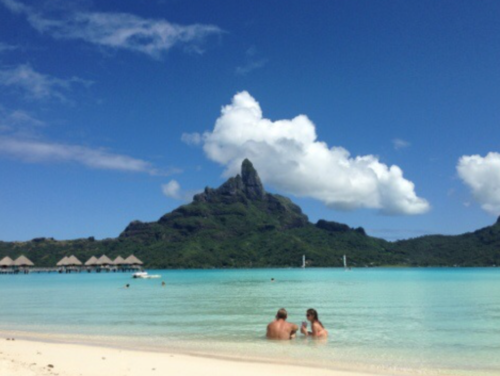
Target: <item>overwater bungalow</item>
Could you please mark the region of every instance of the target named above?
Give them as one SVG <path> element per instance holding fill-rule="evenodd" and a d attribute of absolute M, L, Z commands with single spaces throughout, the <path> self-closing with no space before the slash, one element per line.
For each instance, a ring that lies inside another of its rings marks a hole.
<path fill-rule="evenodd" d="M 66 266 L 68 259 L 68 257 L 66 256 L 58 262 L 57 261 L 56 266 L 61 267 Z"/>
<path fill-rule="evenodd" d="M 66 272 L 64 273 L 79 272 L 81 271 L 82 264 L 83 265 L 81 261 L 77 259 L 73 254 L 72 256 L 68 257 L 67 256 L 60 260 L 56 265 L 60 268 L 59 271 L 61 273 Z"/>
<path fill-rule="evenodd" d="M 141 269 L 143 264 L 143 262 L 133 255 L 131 255 L 125 259 L 125 263 L 134 269 Z"/>
<path fill-rule="evenodd" d="M 0 267 L 3 268 L 11 267 L 14 261 L 9 257 L 7 256 L 0 260 Z"/>
<path fill-rule="evenodd" d="M 126 267 L 126 263 L 124 259 L 120 256 L 119 256 L 114 259 L 116 260 L 113 260 L 113 263 L 116 268 L 116 270 L 121 270 L 123 271 Z"/>
<path fill-rule="evenodd" d="M 82 262 L 77 258 L 73 255 L 69 257 L 67 263 L 68 266 L 78 267 L 82 266 Z"/>
<path fill-rule="evenodd" d="M 98 266 L 98 259 L 94 256 L 92 256 L 85 262 L 84 267 L 85 265 L 85 270 L 90 273 L 91 271 L 96 269 Z"/>
<path fill-rule="evenodd" d="M 5 272 L 9 272 L 12 270 L 12 266 L 14 262 L 10 257 L 7 256 L 0 260 L 0 272 L 7 273 Z"/>
<path fill-rule="evenodd" d="M 96 266 L 98 261 L 98 259 L 94 256 L 92 256 L 92 257 L 88 259 L 85 263 L 85 266 L 92 267 Z"/>
<path fill-rule="evenodd" d="M 97 266 L 99 267 L 98 271 L 103 270 L 110 271 L 110 267 L 111 267 L 114 265 L 112 260 L 108 257 L 106 255 L 102 255 L 97 261 Z"/>
<path fill-rule="evenodd" d="M 34 266 L 33 262 L 23 255 L 21 255 L 13 262 L 13 266 L 15 271 L 27 274 L 28 272 L 29 274 L 29 268 Z"/>

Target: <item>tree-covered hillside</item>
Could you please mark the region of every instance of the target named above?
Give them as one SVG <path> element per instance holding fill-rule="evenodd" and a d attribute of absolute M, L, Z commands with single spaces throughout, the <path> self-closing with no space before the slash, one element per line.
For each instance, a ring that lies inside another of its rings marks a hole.
<path fill-rule="evenodd" d="M 48 238 L 35 239 L 28 242 L 0 242 L 0 258 L 7 255 L 13 258 L 23 253 L 38 266 L 52 266 L 64 256 L 73 254 L 83 261 L 94 255 L 98 256 L 105 254 L 112 258 L 133 253 L 144 261 L 147 267 L 166 268 L 279 267 L 292 267 L 301 265 L 302 255 L 306 255 L 308 266 L 341 266 L 344 253 L 352 266 L 437 266 L 456 265 L 467 266 L 500 264 L 500 223 L 473 233 L 456 236 L 430 236 L 392 243 L 366 235 L 362 228 L 353 229 L 343 224 L 321 220 L 312 225 L 299 207 L 286 197 L 267 193 L 251 163 L 246 159 L 242 165 L 241 175 L 231 178 L 217 189 L 206 188 L 204 192 L 195 196 L 192 203 L 182 206 L 154 222 L 146 223 L 137 221 L 131 222 L 118 238 L 98 241 L 92 238 L 67 241 L 58 241 Z"/>

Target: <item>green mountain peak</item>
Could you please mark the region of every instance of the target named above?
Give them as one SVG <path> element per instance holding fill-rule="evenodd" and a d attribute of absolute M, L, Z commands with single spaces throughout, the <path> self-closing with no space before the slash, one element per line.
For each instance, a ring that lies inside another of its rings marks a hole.
<path fill-rule="evenodd" d="M 268 195 L 265 191 L 257 172 L 249 160 L 245 159 L 242 164 L 241 173 L 229 179 L 217 189 L 205 188 L 204 192 L 194 196 L 194 202 L 224 202 L 228 203 L 233 202 L 244 202 L 247 200 L 264 200 L 268 198 Z"/>

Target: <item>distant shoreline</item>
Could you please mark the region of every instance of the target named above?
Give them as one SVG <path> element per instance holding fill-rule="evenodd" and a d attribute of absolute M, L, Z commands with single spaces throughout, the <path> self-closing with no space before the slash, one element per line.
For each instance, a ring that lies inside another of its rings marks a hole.
<path fill-rule="evenodd" d="M 500 268 L 500 265 L 474 266 L 463 266 L 459 265 L 449 266 L 419 266 L 397 265 L 385 265 L 381 266 L 354 266 L 349 268 L 349 271 L 372 269 L 376 270 L 385 269 L 493 269 Z M 165 268 L 145 267 L 144 270 L 155 271 L 186 271 L 235 270 L 270 270 L 274 269 L 285 270 L 293 269 L 302 270 L 305 268 L 297 267 L 270 266 L 268 267 L 229 267 L 223 268 L 219 267 L 207 268 Z M 73 271 L 70 273 L 62 273 L 52 270 L 48 271 L 42 270 L 36 270 L 25 273 L 20 273 L 4 272 L 0 269 L 0 276 L 4 275 L 57 274 L 55 275 L 82 274 L 86 274 L 93 275 L 98 274 L 103 275 L 110 274 L 114 274 L 114 272 L 102 272 L 98 273 L 94 272 L 89 272 L 85 270 L 79 271 Z M 335 266 L 311 266 L 304 269 L 312 269 L 316 270 L 323 269 L 345 270 L 343 267 Z M 133 272 L 120 272 L 122 274 L 131 273 Z"/>

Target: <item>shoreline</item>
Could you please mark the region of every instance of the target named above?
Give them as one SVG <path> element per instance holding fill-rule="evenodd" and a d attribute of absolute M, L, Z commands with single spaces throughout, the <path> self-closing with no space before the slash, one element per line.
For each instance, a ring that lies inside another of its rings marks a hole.
<path fill-rule="evenodd" d="M 359 376 L 390 375 L 386 373 L 370 373 L 351 370 L 337 370 L 324 368 L 248 360 L 186 354 L 171 352 L 135 350 L 107 347 L 100 345 L 54 342 L 39 340 L 19 339 L 9 340 L 2 335 L 0 342 L 0 374 L 12 376 L 58 375 L 71 376 L 110 376 L 156 375 L 167 372 L 179 376 L 205 375 L 230 376 L 236 374 L 244 376 L 256 375 L 271 376 L 301 376 L 305 375 L 316 376 Z"/>
<path fill-rule="evenodd" d="M 247 375 L 261 374 L 265 376 L 285 375 L 290 376 L 308 375 L 315 376 L 412 376 L 416 375 L 439 376 L 454 376 L 463 375 L 459 370 L 399 368 L 381 368 L 374 365 L 341 363 L 343 364 L 317 364 L 305 361 L 301 363 L 283 358 L 272 359 L 266 358 L 233 356 L 229 354 L 208 353 L 170 348 L 135 347 L 130 343 L 120 343 L 115 340 L 100 341 L 93 337 L 77 335 L 48 334 L 44 333 L 0 330 L 0 374 L 15 376 L 59 375 L 70 376 L 123 376 L 141 374 L 148 374 L 145 364 L 157 364 L 155 370 L 164 369 L 170 372 L 174 369 L 178 376 L 208 375 L 221 376 L 238 374 Z M 106 367 L 91 366 L 87 371 L 86 364 L 93 359 L 100 359 L 99 356 L 120 362 L 116 365 L 121 370 L 126 365 L 131 373 L 115 372 Z M 58 373 L 37 366 L 43 363 L 55 365 L 60 364 Z M 47 354 L 51 356 L 43 356 L 40 364 L 40 354 Z M 118 354 L 128 357 L 126 362 Z M 242 366 L 249 373 L 241 373 Z M 211 372 L 207 372 L 207 367 L 212 367 Z M 496 375 L 488 372 L 484 376 Z M 480 376 L 483 372 L 473 374 Z"/>
<path fill-rule="evenodd" d="M 169 347 L 155 347 L 146 345 L 143 343 L 137 344 L 133 344 L 128 337 L 111 337 L 105 336 L 99 337 L 95 336 L 70 333 L 65 334 L 61 333 L 53 333 L 49 334 L 40 332 L 12 331 L 8 331 L 0 329 L 0 343 L 9 338 L 15 338 L 13 342 L 20 341 L 32 343 L 50 344 L 63 346 L 69 345 L 133 352 L 187 356 L 196 358 L 209 359 L 240 363 L 246 363 L 267 364 L 275 366 L 285 366 L 341 372 L 345 372 L 356 375 L 382 375 L 393 376 L 397 373 L 389 373 L 378 369 L 372 370 L 343 363 L 318 364 L 317 362 L 307 360 L 300 362 L 285 357 L 273 359 L 267 357 L 234 355 L 229 353 L 215 352 L 206 352 L 199 350 Z M 415 373 L 405 372 L 402 369 L 397 375 L 412 375 Z M 285 341 L 280 344 L 279 340 L 277 344 L 288 345 L 291 343 Z"/>

